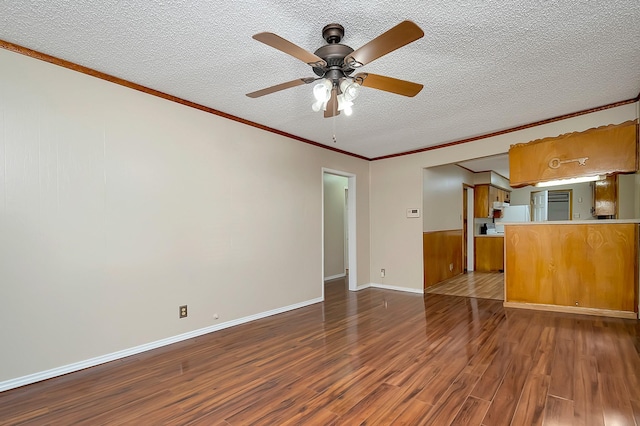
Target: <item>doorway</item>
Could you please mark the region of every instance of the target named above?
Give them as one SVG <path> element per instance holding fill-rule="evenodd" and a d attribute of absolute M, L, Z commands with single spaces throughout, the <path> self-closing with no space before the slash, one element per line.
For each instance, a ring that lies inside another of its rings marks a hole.
<path fill-rule="evenodd" d="M 463 219 L 463 249 L 464 253 L 463 262 L 463 273 L 474 271 L 475 263 L 474 241 L 475 231 L 474 208 L 474 187 L 463 183 L 463 211 L 462 215 Z"/>
<path fill-rule="evenodd" d="M 564 190 L 548 190 L 531 192 L 531 201 L 533 221 L 543 221 L 572 220 L 572 189 L 566 189 Z"/>
<path fill-rule="evenodd" d="M 326 262 L 330 260 L 325 250 L 329 245 L 336 242 L 326 239 L 325 226 L 333 226 L 325 222 L 329 218 L 325 216 L 325 207 L 329 207 L 325 202 L 325 180 L 332 177 L 343 178 L 336 181 L 346 183 L 346 188 L 343 183 L 338 199 L 342 200 L 340 206 L 337 206 L 344 216 L 341 220 L 344 227 L 341 235 L 338 237 L 341 241 L 343 253 L 341 251 L 337 257 L 343 262 L 343 274 L 348 270 L 347 278 L 349 291 L 357 291 L 357 274 L 356 231 L 356 177 L 354 174 L 337 170 L 322 168 L 322 232 L 321 236 L 322 240 L 322 297 L 324 300 L 324 286 L 325 278 L 330 277 L 326 275 Z M 336 256 L 332 256 L 331 261 L 336 261 Z M 326 200 L 328 204 L 332 201 Z"/>

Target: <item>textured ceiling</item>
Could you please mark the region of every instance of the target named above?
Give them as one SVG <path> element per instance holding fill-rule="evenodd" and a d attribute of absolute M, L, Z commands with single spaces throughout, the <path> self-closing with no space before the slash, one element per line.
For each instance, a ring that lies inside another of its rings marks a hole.
<path fill-rule="evenodd" d="M 60 1 L 0 1 L 0 39 L 66 60 L 304 138 L 371 158 L 442 144 L 637 97 L 640 90 L 640 0 L 572 0 L 348 1 L 255 0 L 222 2 L 174 0 L 105 1 L 91 0 Z M 343 43 L 356 49 L 405 19 L 413 20 L 426 32 L 423 38 L 364 66 L 361 70 L 425 84 L 425 88 L 413 99 L 364 87 L 355 103 L 353 115 L 326 119 L 311 110 L 312 85 L 303 85 L 253 100 L 244 94 L 290 80 L 314 75 L 308 65 L 250 38 L 255 32 L 271 31 L 312 52 L 324 44 L 320 31 L 326 24 L 336 22 L 346 27 Z"/>

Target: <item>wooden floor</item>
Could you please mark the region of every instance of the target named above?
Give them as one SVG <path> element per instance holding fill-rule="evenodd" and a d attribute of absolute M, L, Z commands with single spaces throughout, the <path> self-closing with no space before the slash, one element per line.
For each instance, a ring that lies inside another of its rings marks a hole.
<path fill-rule="evenodd" d="M 505 310 L 500 301 L 432 294 L 422 295 L 376 289 L 348 292 L 341 280 L 327 285 L 326 302 L 249 323 L 114 362 L 0 394 L 0 420 L 1 424 L 54 425 L 86 424 L 249 425 L 331 425 L 335 424 L 400 425 L 640 425 L 640 328 L 638 321 L 521 310 Z"/>
<path fill-rule="evenodd" d="M 497 272 L 470 272 L 461 274 L 425 289 L 425 293 L 436 294 L 440 294 L 467 297 L 495 299 L 496 300 L 504 300 L 504 274 Z"/>

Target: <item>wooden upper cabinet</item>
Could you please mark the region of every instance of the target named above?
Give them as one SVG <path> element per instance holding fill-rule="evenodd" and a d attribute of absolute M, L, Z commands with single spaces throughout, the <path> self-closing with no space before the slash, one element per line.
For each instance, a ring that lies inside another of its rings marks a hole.
<path fill-rule="evenodd" d="M 510 192 L 493 186 L 488 184 L 479 184 L 474 187 L 474 218 L 489 218 L 493 212 L 493 202 L 497 201 L 500 202 L 509 202 L 510 196 Z"/>
<path fill-rule="evenodd" d="M 476 185 L 474 188 L 474 218 L 489 218 L 489 203 L 490 197 L 489 193 L 490 185 Z"/>
<path fill-rule="evenodd" d="M 617 200 L 618 196 L 617 191 L 617 175 L 609 176 L 606 179 L 598 181 L 592 183 L 593 193 L 593 203 L 592 212 L 593 216 L 598 217 L 617 218 L 618 211 L 617 206 Z"/>
<path fill-rule="evenodd" d="M 632 173 L 638 171 L 638 123 L 634 120 L 620 124 L 600 127 L 581 132 L 567 134 L 556 137 L 542 139 L 523 144 L 512 145 L 509 151 L 510 171 L 510 186 L 515 187 L 520 187 L 541 182 L 559 179 L 619 173 Z"/>

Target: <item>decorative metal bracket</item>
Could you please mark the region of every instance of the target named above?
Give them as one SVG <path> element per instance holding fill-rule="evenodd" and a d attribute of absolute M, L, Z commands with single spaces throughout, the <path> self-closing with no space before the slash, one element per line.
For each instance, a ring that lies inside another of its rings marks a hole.
<path fill-rule="evenodd" d="M 560 160 L 560 159 L 556 157 L 557 158 L 553 158 L 549 161 L 548 165 L 551 169 L 555 169 L 559 168 L 562 164 L 574 162 L 577 162 L 580 166 L 584 166 L 586 165 L 586 161 L 590 157 L 584 157 L 572 159 L 564 160 Z"/>

